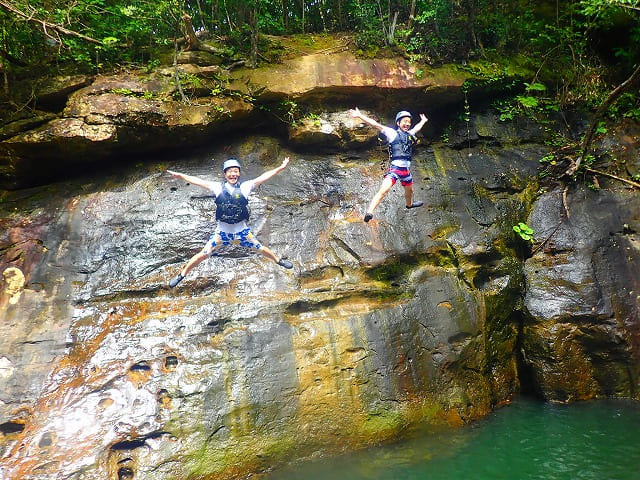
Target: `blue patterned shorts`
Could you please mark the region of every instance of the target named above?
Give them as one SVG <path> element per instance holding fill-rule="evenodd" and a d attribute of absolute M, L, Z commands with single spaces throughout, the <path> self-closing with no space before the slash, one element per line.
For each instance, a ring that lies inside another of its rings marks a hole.
<path fill-rule="evenodd" d="M 212 251 L 221 246 L 237 245 L 246 248 L 259 250 L 262 246 L 249 228 L 247 228 L 237 233 L 229 233 L 221 231 L 213 233 L 203 249 Z"/>

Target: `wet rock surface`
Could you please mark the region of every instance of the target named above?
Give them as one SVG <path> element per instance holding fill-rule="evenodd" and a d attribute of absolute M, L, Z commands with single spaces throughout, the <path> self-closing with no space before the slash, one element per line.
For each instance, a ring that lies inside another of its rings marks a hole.
<path fill-rule="evenodd" d="M 459 425 L 480 418 L 521 390 L 532 391 L 550 400 L 567 401 L 605 395 L 638 397 L 638 327 L 640 199 L 637 192 L 603 178 L 600 192 L 574 184 L 563 199 L 564 187 L 542 186 L 537 176 L 540 158 L 547 150 L 543 132 L 530 123 L 516 130 L 487 113 L 454 127 L 447 142 L 425 141 L 417 147 L 412 170 L 421 209 L 405 210 L 401 188 L 393 188 L 369 224 L 361 221 L 366 205 L 379 186 L 387 156 L 373 136 L 352 125 L 345 153 L 339 136 L 330 149 L 318 151 L 315 140 L 288 143 L 279 137 L 251 135 L 224 143 L 212 141 L 206 151 L 102 171 L 100 175 L 78 176 L 68 182 L 8 192 L 2 197 L 0 222 L 1 316 L 4 334 L 0 342 L 0 446 L 2 479 L 232 478 L 268 469 L 294 457 L 360 447 L 393 438 L 416 423 Z M 246 178 L 278 165 L 286 154 L 293 160 L 287 169 L 262 186 L 250 199 L 252 229 L 263 243 L 295 263 L 291 272 L 244 250 L 229 249 L 203 263 L 173 290 L 166 283 L 207 240 L 214 223 L 214 202 L 203 190 L 165 174 L 167 168 L 214 180 L 225 158 L 241 158 Z M 121 114 L 110 101 L 88 105 L 79 99 L 72 107 L 85 119 L 93 114 L 107 119 L 116 132 L 124 123 L 135 131 L 149 127 L 129 111 Z M 624 131 L 610 133 L 612 146 L 624 143 L 628 165 L 637 168 L 638 126 L 628 125 Z M 524 220 L 536 231 L 534 245 L 520 245 L 511 227 Z M 346 108 L 321 120 L 339 132 L 348 120 Z M 161 137 L 169 117 L 161 115 L 154 135 Z M 93 92 L 97 97 L 114 94 L 106 87 Z"/>
<path fill-rule="evenodd" d="M 637 192 L 622 188 L 600 191 L 579 187 L 569 191 L 564 205 L 562 189 L 542 195 L 532 211 L 530 223 L 548 242 L 526 262 L 524 273 L 527 280 L 526 310 L 531 319 L 525 322 L 524 337 L 527 359 L 534 374 L 536 389 L 545 399 L 568 401 L 604 396 L 638 397 L 638 357 L 640 283 L 638 249 L 640 240 L 637 227 L 640 214 Z"/>

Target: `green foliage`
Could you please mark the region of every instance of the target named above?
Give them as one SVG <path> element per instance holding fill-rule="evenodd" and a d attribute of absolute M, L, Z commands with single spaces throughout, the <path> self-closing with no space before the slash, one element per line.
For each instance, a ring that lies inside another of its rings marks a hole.
<path fill-rule="evenodd" d="M 110 90 L 111 92 L 112 93 L 113 93 L 126 96 L 131 96 L 134 94 L 133 93 L 130 89 L 124 88 L 115 88 Z"/>
<path fill-rule="evenodd" d="M 586 155 L 585 155 L 582 163 L 586 166 L 590 166 L 594 164 L 596 160 L 596 157 L 592 154 L 588 154 Z"/>
<path fill-rule="evenodd" d="M 547 87 L 543 84 L 539 83 L 535 83 L 529 84 L 530 83 L 525 83 L 526 90 L 530 92 L 535 91 L 537 91 L 542 92 L 547 90 Z"/>
<path fill-rule="evenodd" d="M 147 63 L 145 67 L 145 71 L 148 73 L 154 72 L 153 71 L 160 65 L 160 61 L 157 59 L 152 59 L 147 62 Z"/>
<path fill-rule="evenodd" d="M 605 123 L 606 122 L 600 121 L 597 126 L 595 132 L 595 134 L 603 134 L 607 133 L 608 130 Z"/>
<path fill-rule="evenodd" d="M 534 115 L 551 111 L 569 103 L 580 103 L 588 107 L 599 105 L 617 77 L 628 75 L 640 56 L 640 13 L 637 0 L 543 0 L 536 2 L 525 0 L 396 0 L 387 2 L 356 0 L 200 0 L 196 2 L 183 0 L 79 0 L 70 3 L 62 0 L 12 0 L 11 5 L 31 17 L 31 22 L 0 7 L 0 65 L 11 80 L 20 65 L 92 71 L 136 65 L 150 70 L 159 63 L 155 54 L 160 49 L 173 54 L 174 40 L 184 38 L 183 12 L 190 16 L 195 29 L 205 31 L 223 40 L 229 62 L 250 57 L 252 45 L 258 49 L 257 60 L 276 62 L 286 51 L 264 35 L 353 31 L 354 44 L 360 55 L 371 56 L 389 52 L 405 54 L 415 65 L 418 79 L 425 73 L 424 64 L 455 62 L 478 72 L 478 84 L 489 85 L 514 76 L 500 64 L 504 57 L 515 52 L 528 58 L 539 74 L 512 97 L 497 106 L 504 121 L 521 114 Z M 640 118 L 637 92 L 624 96 L 608 114 L 618 117 Z M 74 35 L 65 34 L 53 28 L 43 29 L 39 19 L 93 39 L 95 43 Z M 606 74 L 605 61 L 619 69 L 618 76 Z M 188 79 L 181 79 L 194 87 L 198 86 Z M 486 64 L 477 68 L 479 59 Z"/>
<path fill-rule="evenodd" d="M 303 116 L 304 120 L 308 120 L 312 122 L 315 127 L 320 127 L 322 123 L 321 122 L 321 117 L 317 114 L 313 112 L 309 112 Z"/>
<path fill-rule="evenodd" d="M 179 80 L 183 86 L 194 89 L 202 87 L 202 79 L 199 77 L 193 74 L 181 72 L 179 75 Z"/>
<path fill-rule="evenodd" d="M 211 96 L 218 97 L 216 96 L 221 96 L 224 94 L 225 90 L 222 86 L 223 85 L 218 85 L 211 89 Z"/>
<path fill-rule="evenodd" d="M 299 109 L 298 104 L 294 101 L 288 99 L 281 102 L 282 105 L 287 113 L 287 114 L 291 121 L 291 123 L 295 123 L 295 121 L 299 116 Z"/>
<path fill-rule="evenodd" d="M 115 88 L 110 90 L 110 92 L 116 94 L 124 96 L 135 97 L 147 99 L 155 98 L 153 92 L 146 91 L 142 92 L 134 92 L 129 89 L 125 88 Z"/>
<path fill-rule="evenodd" d="M 380 2 L 362 2 L 359 8 L 354 11 L 354 15 L 359 27 L 356 31 L 354 42 L 360 53 L 371 56 L 375 55 L 378 49 L 388 44 L 387 33 L 388 35 L 389 11 L 380 11 Z"/>
<path fill-rule="evenodd" d="M 523 240 L 530 242 L 534 242 L 534 231 L 526 223 L 520 222 L 512 227 L 514 232 Z"/>
<path fill-rule="evenodd" d="M 538 83 L 524 83 L 525 90 L 525 94 L 520 94 L 494 102 L 493 106 L 499 113 L 499 117 L 501 121 L 509 121 L 514 119 L 519 116 L 523 116 L 533 118 L 546 115 L 551 112 L 558 111 L 560 107 L 556 98 L 538 95 L 537 94 L 547 92 L 547 88 L 544 84 Z"/>
<path fill-rule="evenodd" d="M 611 119 L 628 118 L 634 119 L 640 121 L 640 98 L 637 94 L 631 93 L 625 93 L 613 104 L 609 108 L 608 115 Z"/>
<path fill-rule="evenodd" d="M 540 163 L 552 165 L 556 165 L 557 161 L 555 156 L 553 153 L 549 153 L 542 157 L 539 161 Z"/>
<path fill-rule="evenodd" d="M 538 101 L 535 97 L 519 95 L 515 97 L 517 102 L 525 109 L 533 109 L 539 106 L 539 102 Z"/>

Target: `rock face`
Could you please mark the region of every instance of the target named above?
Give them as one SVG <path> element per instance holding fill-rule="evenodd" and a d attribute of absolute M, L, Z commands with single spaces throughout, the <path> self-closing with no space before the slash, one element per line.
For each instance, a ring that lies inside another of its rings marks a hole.
<path fill-rule="evenodd" d="M 555 190 L 542 195 L 535 204 L 530 216 L 530 224 L 542 239 L 548 239 L 526 263 L 527 294 L 525 298 L 525 307 L 530 320 L 526 321 L 523 330 L 524 350 L 535 381 L 535 388 L 544 398 L 561 401 L 567 401 L 604 396 L 616 396 L 638 398 L 640 319 L 639 229 L 640 210 L 638 191 L 623 188 L 595 191 L 583 187 L 570 189 L 563 203 L 563 191 Z M 610 152 L 622 162 L 630 161 L 632 171 L 637 168 L 637 142 L 640 132 L 635 125 L 627 131 L 615 134 Z"/>
<path fill-rule="evenodd" d="M 490 114 L 476 115 L 462 125 L 453 124 L 446 142 L 434 141 L 417 146 L 412 170 L 422 209 L 405 210 L 401 188 L 393 188 L 370 223 L 362 222 L 362 212 L 379 185 L 387 153 L 376 146 L 375 133 L 349 123 L 348 104 L 290 130 L 290 139 L 253 133 L 223 142 L 213 140 L 206 150 L 163 161 L 124 166 L 58 184 L 4 193 L 0 207 L 1 320 L 4 334 L 0 342 L 0 473 L 3 479 L 109 479 L 234 478 L 271 468 L 292 458 L 365 446 L 400 435 L 405 428 L 421 423 L 457 426 L 482 417 L 520 391 L 534 392 L 547 399 L 565 401 L 603 396 L 639 397 L 639 266 L 640 196 L 603 176 L 599 192 L 576 184 L 563 196 L 563 188 L 539 184 L 539 160 L 547 151 L 544 130 L 533 123 L 503 124 Z M 213 224 L 214 203 L 205 191 L 164 174 L 167 168 L 216 180 L 223 160 L 233 156 L 242 160 L 244 176 L 252 177 L 279 164 L 286 154 L 293 158 L 288 168 L 261 187 L 250 200 L 252 229 L 263 243 L 295 263 L 291 272 L 246 251 L 230 249 L 203 263 L 173 290 L 166 283 L 206 241 Z M 86 103 L 86 91 L 71 98 L 66 109 L 82 120 L 79 129 L 110 125 L 119 140 L 123 126 L 130 136 L 165 142 L 171 119 L 198 113 L 196 106 L 172 117 L 163 106 L 136 96 L 129 101 L 137 108 L 120 111 L 112 87 L 92 85 L 96 102 Z M 628 125 L 607 135 L 631 168 L 638 168 L 638 125 Z M 535 244 L 519 244 L 511 226 L 525 221 L 535 230 Z M 320 149 L 323 130 L 332 148 Z M 59 151 L 69 144 L 58 137 Z"/>
<path fill-rule="evenodd" d="M 434 111 L 462 100 L 461 84 L 473 75 L 448 67 L 422 72 L 402 59 L 361 60 L 346 52 L 331 54 L 316 54 L 301 56 L 267 68 L 227 71 L 215 65 L 181 64 L 175 68 L 162 68 L 152 73 L 140 72 L 94 77 L 66 77 L 58 79 L 59 91 L 54 91 L 52 83 L 37 85 L 41 108 L 49 108 L 58 115 L 53 119 L 43 114 L 0 125 L 0 188 L 14 189 L 46 183 L 53 177 L 65 178 L 61 171 L 98 166 L 107 159 L 113 161 L 179 150 L 181 145 L 198 146 L 245 131 L 248 126 L 274 131 L 274 123 L 302 121 L 306 112 L 297 110 L 303 104 L 311 111 L 344 111 L 344 106 L 354 106 L 356 101 L 376 105 L 384 111 L 397 109 L 398 104 L 406 104 L 407 95 L 411 95 L 411 107 L 421 109 L 427 106 Z M 349 139 L 340 136 L 341 142 L 326 144 L 335 151 L 349 145 Z M 299 133 L 292 135 L 293 142 L 300 142 Z M 66 103 L 60 99 L 70 93 Z"/>

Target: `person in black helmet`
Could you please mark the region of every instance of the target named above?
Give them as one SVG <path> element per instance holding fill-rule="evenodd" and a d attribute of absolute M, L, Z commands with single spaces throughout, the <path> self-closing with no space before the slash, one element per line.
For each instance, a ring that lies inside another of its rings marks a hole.
<path fill-rule="evenodd" d="M 389 128 L 366 116 L 360 112 L 358 108 L 350 110 L 351 116 L 359 119 L 381 131 L 386 137 L 389 145 L 390 165 L 388 170 L 378 191 L 372 199 L 364 218 L 364 222 L 369 222 L 373 217 L 373 213 L 381 201 L 398 179 L 405 190 L 405 200 L 407 209 L 419 207 L 424 204 L 420 201 L 413 201 L 413 181 L 410 171 L 410 167 L 414 145 L 416 141 L 415 136 L 428 120 L 424 114 L 420 114 L 420 121 L 411 129 L 412 115 L 407 111 L 400 111 L 396 116 L 396 129 Z"/>
<path fill-rule="evenodd" d="M 200 178 L 169 170 L 167 172 L 177 178 L 212 191 L 215 197 L 217 227 L 201 251 L 193 256 L 187 263 L 178 275 L 171 279 L 168 285 L 172 288 L 182 281 L 192 269 L 214 253 L 220 247 L 226 245 L 239 245 L 246 248 L 255 249 L 284 268 L 291 269 L 293 265 L 290 261 L 277 257 L 268 247 L 261 245 L 246 223 L 249 218 L 248 198 L 254 188 L 260 185 L 285 169 L 290 160 L 286 156 L 281 165 L 271 170 L 265 172 L 253 180 L 239 182 L 241 167 L 240 163 L 235 159 L 229 159 L 223 163 L 223 173 L 226 179 L 225 183 L 207 181 Z"/>

